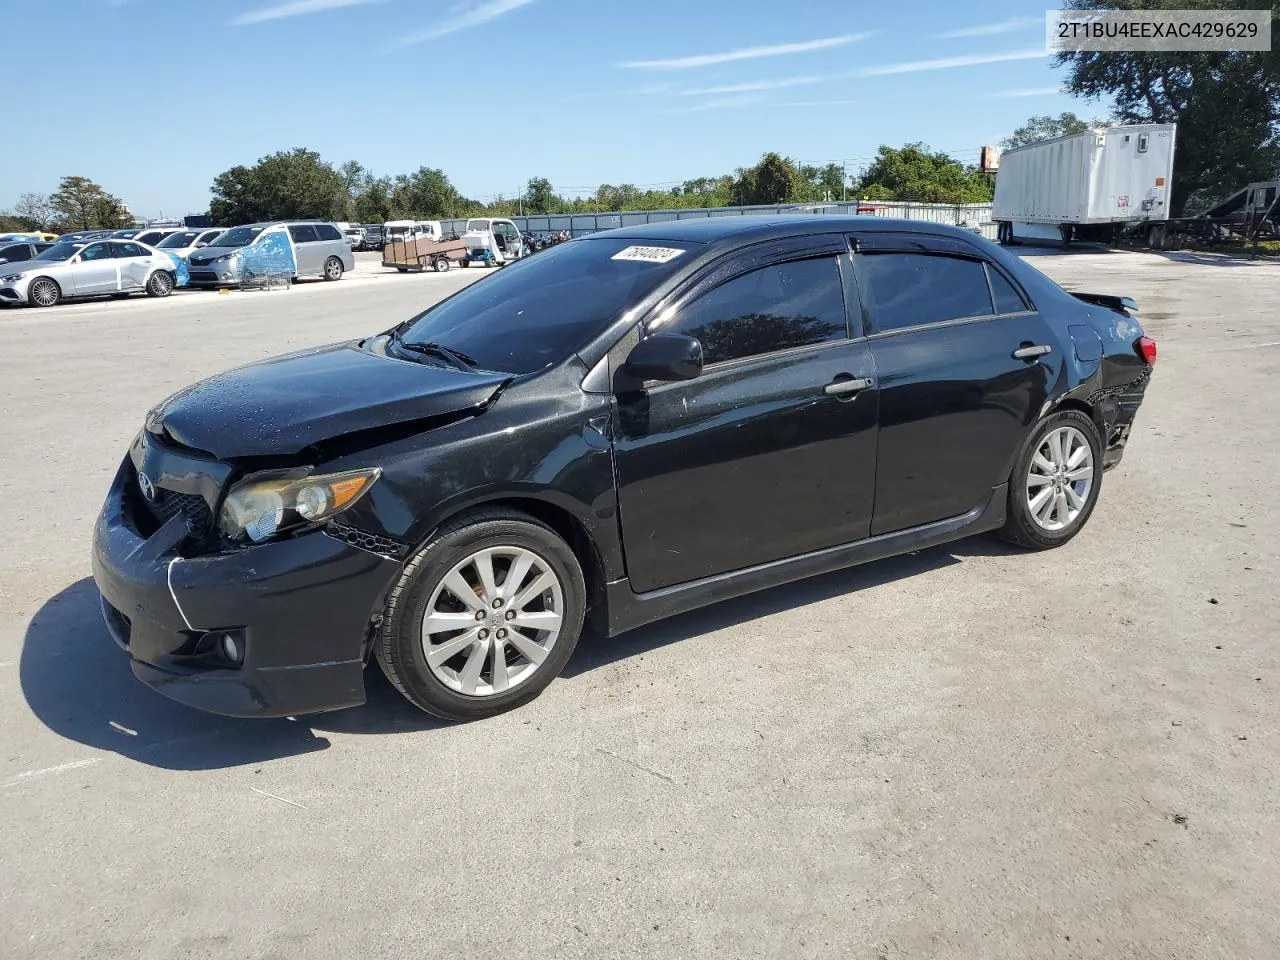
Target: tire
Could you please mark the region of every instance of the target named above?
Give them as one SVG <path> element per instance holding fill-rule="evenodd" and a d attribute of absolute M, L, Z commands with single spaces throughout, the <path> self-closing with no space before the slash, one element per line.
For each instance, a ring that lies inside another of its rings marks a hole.
<path fill-rule="evenodd" d="M 470 266 L 470 261 L 467 259 L 462 259 L 460 262 L 461 267 L 466 268 Z"/>
<path fill-rule="evenodd" d="M 161 298 L 169 296 L 173 291 L 175 284 L 173 276 L 164 270 L 157 270 L 148 278 L 145 289 L 149 297 Z"/>
<path fill-rule="evenodd" d="M 1060 238 L 1063 249 L 1070 248 L 1074 238 L 1072 225 L 1063 223 L 1059 227 Z"/>
<path fill-rule="evenodd" d="M 1103 448 L 1099 431 L 1092 418 L 1077 410 L 1063 410 L 1046 417 L 1026 440 L 1010 478 L 1006 522 L 999 535 L 1004 539 L 1027 549 L 1042 550 L 1058 547 L 1072 539 L 1087 522 L 1097 501 L 1102 481 Z M 1054 446 L 1054 435 L 1064 439 L 1070 437 L 1070 461 L 1080 458 L 1077 466 L 1058 471 L 1060 456 Z M 1036 506 L 1036 500 L 1043 497 L 1048 490 L 1047 519 L 1043 508 Z M 1086 465 L 1089 470 L 1087 489 L 1082 489 L 1082 469 Z M 1088 449 L 1087 457 L 1078 454 L 1083 447 Z M 1047 462 L 1051 469 L 1045 469 L 1041 462 Z"/>
<path fill-rule="evenodd" d="M 441 257 L 436 259 L 433 265 L 435 272 L 441 273 L 448 272 L 452 266 L 450 262 L 446 257 Z"/>
<path fill-rule="evenodd" d="M 47 277 L 38 277 L 29 283 L 27 298 L 28 303 L 37 307 L 50 307 L 55 305 L 62 299 L 62 292 L 57 282 Z"/>
<path fill-rule="evenodd" d="M 999 222 L 997 229 L 997 243 L 1001 245 L 1009 245 L 1008 224 L 1005 222 Z"/>
<path fill-rule="evenodd" d="M 341 279 L 343 275 L 344 269 L 342 262 L 338 257 L 329 257 L 325 262 L 323 272 L 323 278 L 327 281 L 336 281 Z"/>
<path fill-rule="evenodd" d="M 581 633 L 586 603 L 586 589 L 580 564 L 568 544 L 547 526 L 518 511 L 488 509 L 450 521 L 409 563 L 389 597 L 374 654 L 390 682 L 416 707 L 446 720 L 469 721 L 496 715 L 532 701 L 557 677 L 571 656 Z M 475 559 L 492 550 L 488 564 L 490 583 L 502 578 L 491 593 L 485 588 Z M 522 616 L 534 622 L 559 623 L 555 630 L 525 626 L 513 629 Z M 424 618 L 430 608 L 440 629 L 424 636 Z M 503 680 L 496 682 L 495 649 L 502 649 Z M 531 597 L 528 592 L 549 574 L 548 587 Z M 444 652 L 429 662 L 425 647 L 429 645 Z M 444 581 L 456 583 L 464 589 L 455 594 Z M 521 580 L 508 588 L 507 577 L 519 575 Z M 512 572 L 527 559 L 525 574 Z M 446 625 L 457 620 L 457 630 Z"/>

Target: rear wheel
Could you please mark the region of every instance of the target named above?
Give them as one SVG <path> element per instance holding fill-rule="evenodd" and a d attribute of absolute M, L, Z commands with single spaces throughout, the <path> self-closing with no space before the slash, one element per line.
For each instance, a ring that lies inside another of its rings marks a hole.
<path fill-rule="evenodd" d="M 1061 244 L 1064 249 L 1068 248 L 1071 244 L 1074 238 L 1073 225 L 1063 223 L 1059 228 Z"/>
<path fill-rule="evenodd" d="M 341 260 L 336 257 L 329 257 L 325 262 L 324 267 L 323 276 L 326 281 L 336 281 L 342 279 L 344 267 Z"/>
<path fill-rule="evenodd" d="M 584 617 L 586 590 L 581 568 L 571 549 L 556 533 L 533 518 L 515 511 L 487 510 L 448 524 L 410 563 L 390 597 L 375 654 L 391 683 L 418 708 L 449 720 L 474 720 L 498 714 L 533 700 L 564 668 L 579 638 Z"/>
<path fill-rule="evenodd" d="M 1029 549 L 1043 550 L 1059 546 L 1070 540 L 1086 523 L 1097 501 L 1102 477 L 1102 451 L 1101 436 L 1093 420 L 1078 410 L 1065 410 L 1046 417 L 1028 439 L 1010 478 L 1006 524 L 999 533 L 1004 539 Z"/>
<path fill-rule="evenodd" d="M 28 301 L 33 305 L 39 307 L 51 307 L 58 303 L 62 295 L 59 285 L 52 279 L 45 277 L 41 277 L 32 281 L 28 289 Z"/>
<path fill-rule="evenodd" d="M 174 289 L 174 279 L 169 273 L 163 270 L 159 270 L 152 274 L 146 285 L 146 292 L 149 297 L 168 297 Z"/>
<path fill-rule="evenodd" d="M 448 272 L 451 267 L 450 261 L 444 257 L 440 257 L 435 260 L 434 265 L 435 272 Z"/>

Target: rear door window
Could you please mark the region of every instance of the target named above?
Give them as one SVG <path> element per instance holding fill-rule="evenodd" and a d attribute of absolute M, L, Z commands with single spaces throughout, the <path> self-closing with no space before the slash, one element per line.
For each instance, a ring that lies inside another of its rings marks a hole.
<path fill-rule="evenodd" d="M 342 234 L 333 224 L 321 224 L 314 227 L 320 240 L 340 240 L 344 238 Z"/>
<path fill-rule="evenodd" d="M 120 258 L 145 257 L 150 255 L 145 250 L 133 243 L 129 242 L 118 242 L 113 242 L 114 251 L 113 256 Z"/>
<path fill-rule="evenodd" d="M 301 224 L 299 225 L 290 225 L 288 228 L 292 240 L 296 243 L 314 242 L 319 239 L 314 226 L 309 224 Z"/>
<path fill-rule="evenodd" d="M 982 261 L 955 256 L 927 253 L 887 253 L 869 252 L 858 255 L 861 275 L 866 281 L 879 333 L 916 326 L 991 315 L 994 311 Z"/>
<path fill-rule="evenodd" d="M 654 329 L 659 333 L 678 333 L 697 338 L 703 346 L 704 362 L 708 365 L 846 338 L 847 334 L 844 294 L 835 257 L 827 257 L 771 265 L 751 271 L 722 284 L 680 310 L 674 319 Z"/>
<path fill-rule="evenodd" d="M 1002 272 L 988 263 L 986 267 L 994 300 L 995 312 L 999 314 L 1021 312 L 1029 309 L 1025 299 Z"/>

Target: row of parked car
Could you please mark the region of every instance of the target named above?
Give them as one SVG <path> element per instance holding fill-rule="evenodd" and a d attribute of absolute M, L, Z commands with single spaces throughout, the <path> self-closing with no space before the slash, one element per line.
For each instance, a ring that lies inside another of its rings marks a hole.
<path fill-rule="evenodd" d="M 69 298 L 108 296 L 125 297 L 138 292 L 161 298 L 181 286 L 229 287 L 241 285 L 262 274 L 290 280 L 311 275 L 335 282 L 355 266 L 351 243 L 335 223 L 318 221 L 275 221 L 227 228 L 135 228 L 111 231 L 79 231 L 46 240 L 46 235 L 0 235 L 0 305 L 52 306 Z"/>

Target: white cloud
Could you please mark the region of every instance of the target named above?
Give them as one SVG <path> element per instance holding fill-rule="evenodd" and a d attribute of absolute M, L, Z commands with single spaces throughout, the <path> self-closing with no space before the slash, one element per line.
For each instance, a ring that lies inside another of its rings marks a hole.
<path fill-rule="evenodd" d="M 684 90 L 679 95 L 686 96 L 732 94 L 781 89 L 824 82 L 827 78 L 818 76 L 807 76 L 768 81 L 761 81 L 714 87 Z"/>
<path fill-rule="evenodd" d="M 842 46 L 860 41 L 872 36 L 871 32 L 816 39 L 811 41 L 744 48 L 717 53 L 658 60 L 626 61 L 616 66 L 629 69 L 686 69 L 737 61 L 802 53 Z"/>
<path fill-rule="evenodd" d="M 240 26 L 303 15 L 313 14 L 339 8 L 364 5 L 382 0 L 290 0 L 283 3 L 242 14 L 231 21 L 231 25 Z"/>
<path fill-rule="evenodd" d="M 481 25 L 536 1 L 534 0 L 488 0 L 468 9 L 462 5 L 455 10 L 467 10 L 458 15 L 444 20 L 440 25 L 429 30 L 407 36 L 393 44 L 393 48 L 399 48 L 424 42 Z"/>
<path fill-rule="evenodd" d="M 986 36 L 1015 32 L 1035 24 L 1043 24 L 1043 19 L 1036 17 L 1016 17 L 991 23 L 976 25 L 935 34 L 934 39 L 953 39 Z"/>
<path fill-rule="evenodd" d="M 1019 60 L 1041 58 L 1049 55 L 1043 47 L 1034 49 L 994 54 L 967 55 L 948 58 L 867 67 L 857 71 L 855 75 L 864 77 L 890 75 L 948 69 Z"/>
<path fill-rule="evenodd" d="M 988 95 L 992 98 L 1011 98 L 1045 96 L 1061 94 L 1066 92 L 1060 87 L 1055 86 L 1051 87 L 1042 87 L 997 91 Z"/>

